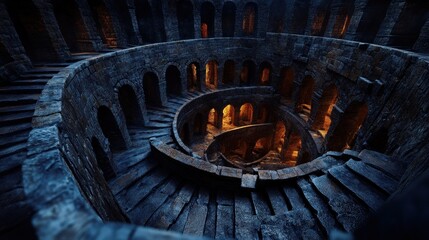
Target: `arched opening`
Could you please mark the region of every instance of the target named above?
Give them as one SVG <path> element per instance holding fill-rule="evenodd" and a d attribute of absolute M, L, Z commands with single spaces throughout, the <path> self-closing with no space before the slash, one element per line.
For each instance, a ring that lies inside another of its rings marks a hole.
<path fill-rule="evenodd" d="M 118 96 L 119 98 L 119 102 L 123 112 L 126 120 L 127 126 L 133 126 L 143 124 L 143 118 L 137 97 L 133 88 L 129 85 L 125 85 L 121 87 L 120 86 Z"/>
<path fill-rule="evenodd" d="M 166 41 L 166 35 L 164 21 L 164 17 L 163 8 L 162 4 L 165 4 L 165 1 L 153 1 L 151 2 L 152 6 L 153 13 L 154 13 L 152 17 L 154 24 L 152 28 L 154 33 L 156 43 L 157 42 L 162 42 Z"/>
<path fill-rule="evenodd" d="M 214 24 L 215 12 L 215 8 L 211 2 L 205 2 L 202 4 L 201 11 L 201 34 L 202 38 L 214 37 Z"/>
<path fill-rule="evenodd" d="M 292 22 L 290 26 L 290 33 L 299 34 L 304 34 L 306 28 L 308 17 L 310 6 L 310 1 L 295 1 L 293 7 L 293 11 Z"/>
<path fill-rule="evenodd" d="M 178 20 L 179 34 L 181 39 L 193 39 L 195 35 L 194 28 L 194 18 L 193 7 L 192 3 L 188 0 L 179 0 L 177 3 L 177 16 Z"/>
<path fill-rule="evenodd" d="M 187 123 L 185 123 L 181 130 L 179 134 L 180 136 L 180 137 L 184 143 L 188 145 L 191 141 L 190 136 L 189 124 Z"/>
<path fill-rule="evenodd" d="M 383 21 L 385 17 L 390 4 L 391 0 L 369 0 L 363 12 L 363 15 L 359 23 L 358 27 L 356 31 L 356 39 L 359 41 L 368 42 L 372 43 L 374 40 Z"/>
<path fill-rule="evenodd" d="M 294 73 L 293 69 L 289 67 L 284 67 L 283 69 L 282 67 L 281 73 L 279 91 L 282 97 L 283 97 L 287 100 L 291 100 L 292 98 L 293 89 Z"/>
<path fill-rule="evenodd" d="M 429 1 L 407 0 L 398 20 L 395 25 L 391 33 L 391 37 L 388 45 L 400 48 L 408 49 L 412 49 L 420 34 L 421 29 L 427 20 L 429 16 Z"/>
<path fill-rule="evenodd" d="M 274 140 L 273 145 L 274 143 L 274 149 L 279 153 L 281 153 L 283 149 L 285 143 L 285 139 L 286 129 L 285 125 L 282 121 L 278 121 L 276 124 L 275 132 L 274 136 Z"/>
<path fill-rule="evenodd" d="M 113 179 L 116 175 L 110 163 L 110 160 L 108 156 L 102 147 L 99 141 L 96 137 L 93 137 L 91 141 L 92 148 L 94 152 L 94 154 L 96 158 L 97 164 L 100 169 L 101 170 L 106 181 Z"/>
<path fill-rule="evenodd" d="M 243 20 L 242 24 L 242 28 L 244 35 L 250 36 L 254 34 L 255 32 L 257 20 L 257 5 L 254 3 L 248 3 L 245 5 L 244 12 Z"/>
<path fill-rule="evenodd" d="M 227 84 L 231 84 L 234 82 L 235 70 L 235 65 L 234 61 L 230 60 L 227 60 L 224 64 L 224 69 L 223 74 L 222 83 Z"/>
<path fill-rule="evenodd" d="M 339 94 L 338 92 L 338 88 L 334 85 L 330 85 L 324 90 L 320 99 L 319 102 L 316 114 L 312 125 L 313 129 L 318 130 L 322 133 L 323 136 L 325 136 L 331 124 L 331 113 L 336 102 Z"/>
<path fill-rule="evenodd" d="M 302 143 L 301 137 L 298 132 L 295 131 L 297 130 L 292 130 L 288 138 L 287 147 L 284 149 L 283 154 L 284 161 L 290 166 L 295 166 L 298 159 L 299 153 L 301 151 Z"/>
<path fill-rule="evenodd" d="M 205 132 L 205 130 L 203 122 L 203 117 L 201 113 L 197 113 L 195 117 L 194 118 L 193 127 L 194 125 L 193 131 L 194 135 L 203 135 Z"/>
<path fill-rule="evenodd" d="M 188 91 L 197 91 L 201 90 L 200 87 L 201 86 L 200 79 L 200 73 L 199 64 L 197 63 L 192 63 L 188 66 L 187 71 L 187 81 Z"/>
<path fill-rule="evenodd" d="M 276 0 L 272 1 L 270 10 L 269 19 L 268 31 L 273 32 L 280 33 L 284 31 L 285 22 L 284 24 L 284 22 L 286 10 L 286 4 L 285 0 Z"/>
<path fill-rule="evenodd" d="M 206 74 L 205 79 L 206 87 L 210 89 L 216 89 L 218 85 L 218 63 L 214 60 L 210 60 L 206 65 Z"/>
<path fill-rule="evenodd" d="M 113 25 L 112 18 L 106 7 L 104 1 L 100 0 L 88 0 L 89 8 L 97 28 L 97 30 L 104 44 L 111 48 L 117 47 L 117 39 Z"/>
<path fill-rule="evenodd" d="M 222 112 L 223 114 L 222 125 L 222 129 L 225 130 L 232 128 L 234 126 L 235 116 L 235 110 L 233 106 L 232 105 L 228 105 L 225 107 L 224 108 Z"/>
<path fill-rule="evenodd" d="M 331 0 L 326 0 L 321 3 L 320 4 L 316 11 L 316 13 L 313 19 L 311 33 L 311 35 L 316 36 L 324 36 L 328 22 L 329 22 L 330 14 L 330 8 L 329 8 Z"/>
<path fill-rule="evenodd" d="M 229 1 L 224 4 L 222 12 L 222 29 L 223 37 L 234 37 L 235 25 L 236 11 L 236 7 L 234 3 L 230 1 Z"/>
<path fill-rule="evenodd" d="M 268 85 L 270 84 L 271 76 L 271 72 L 272 68 L 271 64 L 267 62 L 263 62 L 260 66 L 259 83 L 261 85 Z"/>
<path fill-rule="evenodd" d="M 314 79 L 310 76 L 306 76 L 303 81 L 301 85 L 301 87 L 299 91 L 297 100 L 296 105 L 296 112 L 304 114 L 306 116 L 310 116 L 311 111 L 311 107 L 312 97 L 314 89 L 314 83 L 315 83 Z"/>
<path fill-rule="evenodd" d="M 311 156 L 309 152 L 305 151 L 303 152 L 301 152 L 299 158 L 297 165 L 298 165 L 310 162 L 311 160 Z"/>
<path fill-rule="evenodd" d="M 4 45 L 0 42 L 0 66 L 3 66 L 13 61 L 13 58 L 12 58 L 7 50 Z"/>
<path fill-rule="evenodd" d="M 243 64 L 242 70 L 240 74 L 240 84 L 250 84 L 255 82 L 256 69 L 256 65 L 253 61 L 249 60 L 246 60 Z"/>
<path fill-rule="evenodd" d="M 155 23 L 153 17 L 152 10 L 148 0 L 135 0 L 135 10 L 139 31 L 141 35 L 143 43 L 152 43 L 156 42 L 156 37 L 154 29 L 154 25 Z"/>
<path fill-rule="evenodd" d="M 358 131 L 362 125 L 366 117 L 368 112 L 368 106 L 364 103 L 356 102 L 352 102 L 347 108 L 342 116 L 339 121 L 328 142 L 327 147 L 329 150 L 336 151 L 343 151 L 344 149 L 348 149 L 352 147 Z"/>
<path fill-rule="evenodd" d="M 98 122 L 102 131 L 104 135 L 108 140 L 109 141 L 110 149 L 113 151 L 125 150 L 126 148 L 126 144 L 119 127 L 114 116 L 108 107 L 104 106 L 102 106 L 98 109 L 97 116 Z"/>
<path fill-rule="evenodd" d="M 166 72 L 167 90 L 167 94 L 176 95 L 180 95 L 182 91 L 182 87 L 181 82 L 180 72 L 176 66 L 175 66 L 172 65 L 167 68 Z"/>
<path fill-rule="evenodd" d="M 353 1 L 345 1 L 344 6 L 341 7 L 336 17 L 332 32 L 332 37 L 339 38 L 343 38 L 349 26 L 352 15 L 353 15 L 354 7 Z"/>
<path fill-rule="evenodd" d="M 240 108 L 240 116 L 239 121 L 240 119 L 240 125 L 247 125 L 252 123 L 253 117 L 253 106 L 249 103 L 244 103 Z"/>
<path fill-rule="evenodd" d="M 31 0 L 21 0 L 19 1 L 5 1 L 6 8 L 12 21 L 16 31 L 25 50 L 30 59 L 34 62 L 41 61 L 57 60 L 58 56 L 53 46 L 54 46 L 49 35 L 44 22 L 39 11 Z"/>
<path fill-rule="evenodd" d="M 261 158 L 268 153 L 270 149 L 269 147 L 270 143 L 270 139 L 267 137 L 262 138 L 258 139 L 252 149 L 252 155 L 253 159 L 251 160 L 256 160 L 260 158 Z"/>
<path fill-rule="evenodd" d="M 136 36 L 134 30 L 131 17 L 130 14 L 130 10 L 127 1 L 121 0 L 113 0 L 113 4 L 114 8 L 116 11 L 117 17 L 119 21 L 121 29 L 122 29 L 124 36 L 127 40 L 128 44 L 138 44 L 138 41 Z"/>
<path fill-rule="evenodd" d="M 208 116 L 208 120 L 207 124 L 208 126 L 210 125 L 217 128 L 218 124 L 218 114 L 216 110 L 216 109 L 213 108 L 209 111 Z"/>
<path fill-rule="evenodd" d="M 94 51 L 92 44 L 87 44 L 90 42 L 89 35 L 77 4 L 72 0 L 57 0 L 53 1 L 54 13 L 59 26 L 61 32 L 71 52 Z"/>
<path fill-rule="evenodd" d="M 373 133 L 367 142 L 367 144 L 366 148 L 371 150 L 383 153 L 386 153 L 388 145 L 389 133 L 389 132 L 388 128 L 384 127 L 382 127 Z"/>
<path fill-rule="evenodd" d="M 270 116 L 269 112 L 270 113 L 269 109 L 270 109 L 269 105 L 264 104 L 259 107 L 257 115 L 257 123 L 264 123 L 268 122 Z"/>
<path fill-rule="evenodd" d="M 143 85 L 145 97 L 145 100 L 146 104 L 151 105 L 161 105 L 162 103 L 160 95 L 159 82 L 158 78 L 156 74 L 152 72 L 147 72 L 144 76 L 143 81 Z"/>

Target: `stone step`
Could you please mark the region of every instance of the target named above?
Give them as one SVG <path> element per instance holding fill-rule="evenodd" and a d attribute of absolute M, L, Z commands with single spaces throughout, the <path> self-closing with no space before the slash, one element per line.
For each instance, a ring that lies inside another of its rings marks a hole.
<path fill-rule="evenodd" d="M 46 84 L 50 79 L 28 79 L 24 80 L 16 80 L 7 84 L 10 86 L 22 87 L 31 86 L 35 86 L 44 87 Z"/>
<path fill-rule="evenodd" d="M 27 148 L 27 143 L 26 141 L 4 148 L 0 149 L 0 158 L 3 158 L 9 156 L 13 154 L 16 154 L 22 152 L 26 152 Z"/>
<path fill-rule="evenodd" d="M 60 67 L 36 67 L 26 72 L 29 74 L 35 74 L 44 73 L 51 74 L 55 74 L 62 70 L 64 68 Z"/>
<path fill-rule="evenodd" d="M 0 112 L 1 114 L 14 113 L 29 111 L 33 111 L 34 113 L 35 105 L 37 104 L 33 103 L 35 104 L 29 104 L 14 106 L 8 106 L 0 107 Z"/>
<path fill-rule="evenodd" d="M 287 184 L 283 186 L 283 191 L 288 200 L 288 201 L 290 204 L 290 210 L 297 210 L 303 208 L 305 208 L 305 203 L 303 198 L 299 193 L 296 188 L 297 186 L 289 184 Z"/>
<path fill-rule="evenodd" d="M 5 173 L 3 172 L 8 172 L 16 168 L 20 167 L 25 159 L 26 159 L 27 153 L 26 151 L 21 151 L 23 152 L 19 152 L 6 157 L 2 157 L 0 161 L 0 174 Z"/>
<path fill-rule="evenodd" d="M 329 179 L 327 175 L 322 175 L 322 176 L 313 178 L 312 183 L 318 191 L 320 193 L 326 198 L 330 207 L 336 214 L 336 218 L 337 220 L 347 232 L 353 232 L 361 226 L 365 222 L 370 213 L 367 207 L 360 204 L 349 194 L 343 190 L 333 181 Z"/>
<path fill-rule="evenodd" d="M 11 85 L 7 86 L 0 86 L 0 94 L 40 94 L 44 87 L 44 85 Z"/>
<path fill-rule="evenodd" d="M 13 134 L 15 135 L 4 136 L 0 138 L 0 149 L 6 148 L 20 143 L 24 143 L 27 142 L 28 137 L 28 133 L 26 132 L 22 132 L 24 133 Z"/>
<path fill-rule="evenodd" d="M 234 216 L 235 238 L 240 239 L 259 239 L 258 237 L 260 234 L 260 222 L 254 213 L 254 209 L 253 209 L 251 200 L 248 192 L 240 191 L 235 193 L 234 200 Z"/>
<path fill-rule="evenodd" d="M 299 179 L 297 182 L 299 187 L 300 187 L 301 191 L 305 198 L 308 203 L 309 207 L 314 211 L 317 218 L 323 228 L 324 233 L 326 238 L 328 236 L 330 231 L 335 228 L 339 229 L 339 225 L 336 220 L 334 214 L 328 205 L 319 193 L 317 193 L 313 186 L 310 183 L 303 179 Z"/>
<path fill-rule="evenodd" d="M 374 211 L 378 209 L 384 202 L 387 196 L 381 192 L 371 186 L 361 178 L 357 175 L 353 173 L 350 169 L 343 166 L 332 167 L 328 172 L 338 182 L 347 189 L 354 195 L 365 203 L 369 207 Z"/>
<path fill-rule="evenodd" d="M 0 137 L 4 137 L 4 135 L 13 135 L 19 133 L 28 132 L 32 129 L 32 125 L 30 121 L 29 123 L 23 123 L 11 126 L 1 126 L 0 129 Z"/>
<path fill-rule="evenodd" d="M 17 79 L 21 80 L 36 79 L 50 79 L 56 74 L 48 73 L 26 73 L 22 75 Z"/>
<path fill-rule="evenodd" d="M 264 191 L 260 190 L 261 191 L 252 191 L 251 194 L 251 199 L 257 216 L 265 216 L 274 215 L 274 212 L 271 210 L 272 208 L 269 201 L 268 197 Z"/>
<path fill-rule="evenodd" d="M 359 153 L 359 158 L 365 163 L 389 175 L 399 181 L 403 174 L 405 170 L 404 168 L 400 162 L 395 162 L 391 161 L 390 157 L 381 153 L 380 153 L 373 151 L 368 150 L 364 150 Z"/>
<path fill-rule="evenodd" d="M 25 111 L 27 112 L 22 112 L 6 114 L 2 114 L 0 117 L 0 125 L 4 126 L 17 125 L 15 124 L 26 123 L 31 122 L 33 115 L 34 111 Z"/>
<path fill-rule="evenodd" d="M 397 188 L 399 182 L 382 172 L 360 161 L 350 160 L 346 162 L 346 166 L 362 177 L 373 183 L 376 186 L 383 191 L 388 194 L 392 194 Z"/>
<path fill-rule="evenodd" d="M 276 187 L 268 187 L 266 190 L 267 194 L 271 204 L 273 210 L 275 215 L 280 215 L 284 214 L 289 211 L 289 209 L 292 207 L 288 206 L 288 205 L 284 196 L 284 193 Z"/>
<path fill-rule="evenodd" d="M 35 104 L 39 98 L 40 94 L 6 94 L 2 93 L 4 94 L 0 94 L 0 107 L 7 107 L 20 105 Z"/>

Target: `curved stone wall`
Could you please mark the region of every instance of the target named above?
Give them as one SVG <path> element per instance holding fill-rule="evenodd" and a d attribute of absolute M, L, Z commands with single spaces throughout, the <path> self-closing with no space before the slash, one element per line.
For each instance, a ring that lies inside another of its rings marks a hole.
<path fill-rule="evenodd" d="M 407 162 L 410 170 L 403 180 L 407 183 L 418 176 L 426 168 L 422 158 L 416 158 L 419 154 L 418 150 L 427 143 L 429 126 L 425 124 L 429 105 L 425 100 L 429 90 L 425 81 L 429 76 L 427 60 L 411 53 L 384 47 L 334 39 L 282 34 L 268 34 L 266 39 L 218 39 L 192 40 L 151 45 L 124 50 L 80 62 L 67 68 L 48 83 L 38 103 L 29 142 L 29 158 L 24 167 L 25 190 L 37 212 L 33 222 L 41 235 L 49 238 L 67 230 L 61 229 L 50 232 L 54 219 L 74 226 L 66 231 L 73 233 L 82 232 L 77 222 L 108 220 L 126 220 L 117 206 L 97 166 L 90 142 L 91 137 L 98 138 L 106 152 L 110 153 L 109 144 L 97 120 L 97 112 L 101 106 L 105 106 L 113 113 L 125 147 L 130 145 L 125 118 L 117 98 L 117 89 L 126 83 L 135 90 L 141 112 L 144 119 L 146 106 L 142 79 L 146 72 L 153 72 L 158 76 L 161 102 L 166 100 L 165 80 L 164 76 L 167 66 L 174 63 L 180 69 L 181 79 L 185 79 L 186 67 L 193 61 L 198 61 L 202 67 L 208 60 L 217 60 L 220 67 L 228 58 L 239 64 L 244 59 L 254 59 L 257 64 L 267 60 L 272 66 L 271 85 L 277 88 L 283 67 L 291 67 L 295 72 L 292 101 L 296 99 L 301 85 L 306 76 L 310 76 L 316 81 L 311 100 L 312 104 L 308 125 L 316 113 L 318 101 L 326 87 L 335 84 L 341 93 L 331 115 L 332 123 L 326 137 L 328 142 L 349 105 L 355 102 L 366 102 L 368 113 L 355 141 L 355 150 L 368 146 L 368 141 L 379 129 L 386 128 L 388 133 L 386 153 L 392 155 L 395 160 Z M 56 186 L 43 186 L 41 179 L 48 179 Z M 183 90 L 187 84 L 182 81 Z M 54 215 L 59 210 L 61 214 Z"/>

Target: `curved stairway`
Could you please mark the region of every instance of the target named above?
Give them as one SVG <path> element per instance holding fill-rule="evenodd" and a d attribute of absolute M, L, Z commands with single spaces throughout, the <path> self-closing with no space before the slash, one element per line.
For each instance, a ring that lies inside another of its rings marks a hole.
<path fill-rule="evenodd" d="M 156 137 L 174 148 L 178 148 L 173 140 L 171 126 L 174 116 L 180 106 L 198 94 L 188 93 L 183 96 L 169 96 L 168 102 L 164 107 L 148 107 L 149 123 L 146 127 L 134 127 L 129 129 L 133 144 L 132 148 L 114 155 L 114 160 L 119 166 L 118 176 L 109 183 L 121 207 L 133 223 L 160 229 L 213 238 L 258 239 L 262 238 L 279 239 L 294 239 L 299 238 L 326 239 L 330 230 L 335 228 L 351 232 L 358 228 L 387 198 L 395 190 L 403 170 L 399 165 L 390 161 L 389 157 L 379 153 L 366 150 L 359 153 L 346 150 L 345 153 L 329 152 L 321 157 L 327 166 L 325 171 L 320 171 L 315 174 L 279 182 L 257 190 L 230 190 L 223 188 L 206 186 L 195 180 L 186 179 L 162 166 L 150 153 L 149 138 Z"/>

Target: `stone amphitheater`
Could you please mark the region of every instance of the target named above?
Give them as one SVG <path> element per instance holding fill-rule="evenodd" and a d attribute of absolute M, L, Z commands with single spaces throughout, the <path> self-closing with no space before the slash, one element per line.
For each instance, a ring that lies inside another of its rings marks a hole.
<path fill-rule="evenodd" d="M 355 239 L 429 239 L 429 1 L 423 0 L 0 0 L 0 239 Z"/>

